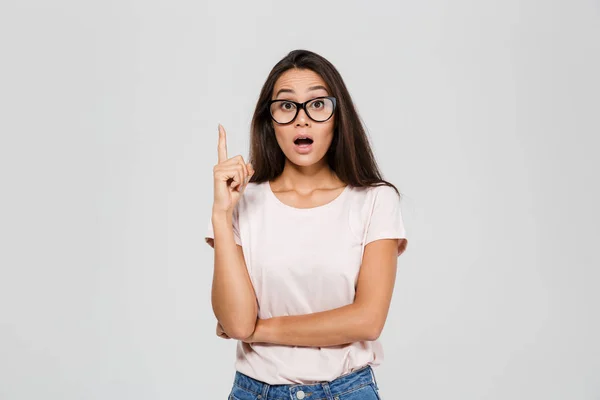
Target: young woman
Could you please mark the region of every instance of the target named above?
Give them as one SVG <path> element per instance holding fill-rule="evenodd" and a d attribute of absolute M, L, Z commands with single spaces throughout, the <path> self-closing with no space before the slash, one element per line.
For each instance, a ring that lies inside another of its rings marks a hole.
<path fill-rule="evenodd" d="M 228 158 L 225 131 L 219 124 L 218 161 L 214 168 L 214 202 L 206 240 L 214 249 L 214 273 L 212 287 L 212 305 L 217 321 L 217 336 L 238 339 L 235 380 L 228 399 L 247 400 L 305 399 L 310 400 L 343 400 L 380 399 L 373 369 L 383 361 L 383 351 L 379 339 L 387 316 L 396 277 L 397 258 L 407 246 L 400 206 L 400 194 L 392 184 L 382 179 L 365 132 L 345 84 L 335 67 L 320 55 L 304 50 L 294 50 L 275 65 L 262 88 L 252 120 L 249 163 L 240 155 Z"/>

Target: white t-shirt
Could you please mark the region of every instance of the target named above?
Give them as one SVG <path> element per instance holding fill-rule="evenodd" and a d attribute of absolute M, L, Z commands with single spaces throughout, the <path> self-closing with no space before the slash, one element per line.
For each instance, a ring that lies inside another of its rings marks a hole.
<path fill-rule="evenodd" d="M 281 316 L 309 314 L 341 307 L 353 303 L 356 285 L 365 245 L 377 239 L 406 237 L 398 195 L 393 188 L 386 186 L 363 188 L 347 186 L 341 194 L 331 202 L 318 207 L 302 209 L 289 206 L 281 202 L 272 191 L 269 182 L 249 184 L 233 212 L 233 229 L 236 243 L 243 247 L 244 257 L 259 305 L 258 318 L 263 319 Z M 383 350 L 379 340 L 326 347 L 301 347 L 258 343 L 248 344 L 238 340 L 235 369 L 257 380 L 272 384 L 308 384 L 331 380 L 368 364 L 377 367 L 383 360 Z M 214 238 L 211 220 L 205 238 Z M 399 241 L 398 256 L 405 250 L 406 241 Z"/>

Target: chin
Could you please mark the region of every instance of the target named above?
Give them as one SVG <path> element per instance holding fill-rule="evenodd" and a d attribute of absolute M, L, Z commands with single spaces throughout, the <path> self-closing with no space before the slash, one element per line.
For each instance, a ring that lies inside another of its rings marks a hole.
<path fill-rule="evenodd" d="M 312 153 L 303 155 L 301 154 L 297 154 L 292 148 L 291 151 L 285 154 L 287 159 L 293 164 L 298 166 L 305 167 L 311 166 L 316 164 L 320 162 L 326 154 L 319 155 Z"/>
<path fill-rule="evenodd" d="M 297 159 L 289 159 L 293 164 L 302 167 L 306 167 L 311 166 L 317 163 L 318 161 L 315 160 L 311 158 L 312 159 L 299 159 L 295 158 Z"/>
<path fill-rule="evenodd" d="M 319 157 L 294 157 L 289 159 L 294 165 L 301 167 L 309 167 L 313 165 L 318 164 L 323 160 L 323 157 L 317 158 Z"/>

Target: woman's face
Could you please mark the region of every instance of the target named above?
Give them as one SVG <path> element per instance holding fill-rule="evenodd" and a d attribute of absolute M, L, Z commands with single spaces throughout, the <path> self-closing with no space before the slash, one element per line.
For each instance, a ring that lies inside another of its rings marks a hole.
<path fill-rule="evenodd" d="M 305 110 L 300 109 L 295 119 L 290 123 L 283 125 L 272 121 L 277 141 L 280 147 L 289 161 L 298 166 L 309 166 L 317 163 L 323 159 L 333 139 L 334 125 L 334 116 L 324 122 L 316 122 L 307 116 Z M 279 77 L 275 84 L 271 100 L 291 100 L 299 103 L 303 103 L 317 97 L 331 95 L 330 89 L 319 75 L 310 69 L 293 69 L 288 70 Z M 328 107 L 322 102 L 318 101 L 309 106 L 309 111 L 314 117 L 323 112 L 323 107 Z M 274 109 L 278 107 L 281 113 L 289 112 L 294 107 L 292 103 L 278 102 L 273 105 Z M 294 142 L 298 136 L 308 136 L 314 141 L 307 146 L 306 141 Z M 323 119 L 318 117 L 314 119 Z"/>

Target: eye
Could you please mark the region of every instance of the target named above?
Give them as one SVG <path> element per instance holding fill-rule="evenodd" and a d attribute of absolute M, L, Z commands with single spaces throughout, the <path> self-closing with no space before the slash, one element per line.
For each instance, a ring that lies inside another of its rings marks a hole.
<path fill-rule="evenodd" d="M 324 107 L 324 102 L 321 100 L 315 100 L 315 101 L 311 103 L 311 108 L 315 109 L 319 109 Z"/>
<path fill-rule="evenodd" d="M 295 105 L 294 103 L 286 101 L 282 102 L 280 102 L 280 108 L 285 111 L 290 111 L 294 110 L 296 106 Z"/>

